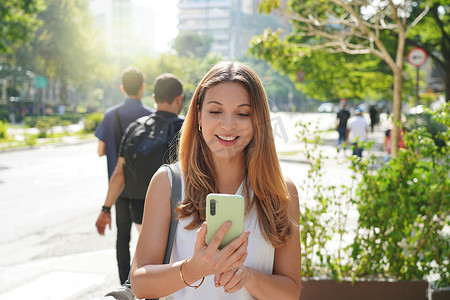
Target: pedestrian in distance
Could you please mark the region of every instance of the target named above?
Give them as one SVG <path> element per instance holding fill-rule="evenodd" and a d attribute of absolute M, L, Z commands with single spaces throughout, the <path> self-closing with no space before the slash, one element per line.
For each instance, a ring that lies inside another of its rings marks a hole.
<path fill-rule="evenodd" d="M 367 141 L 368 133 L 368 125 L 365 119 L 362 114 L 363 110 L 359 105 L 354 112 L 355 116 L 349 119 L 347 129 L 347 140 L 351 143 L 353 150 L 352 155 L 355 155 L 362 158 L 363 147 L 357 144 Z"/>
<path fill-rule="evenodd" d="M 346 144 L 347 138 L 346 140 L 347 135 L 347 123 L 350 117 L 350 113 L 346 106 L 346 103 L 344 102 L 341 109 L 337 114 L 337 118 L 338 122 L 337 129 L 339 135 L 337 145 L 339 148 L 342 143 Z M 345 150 L 345 146 L 344 147 Z"/>
<path fill-rule="evenodd" d="M 389 129 L 385 131 L 385 134 L 383 142 L 383 148 L 386 153 L 385 158 L 385 163 L 389 162 L 390 158 L 392 144 L 391 137 L 392 131 L 393 130 Z M 399 128 L 398 137 L 398 149 L 405 148 L 405 144 L 404 143 L 403 138 L 406 132 L 407 131 L 403 128 Z"/>
<path fill-rule="evenodd" d="M 374 128 L 379 122 L 379 112 L 377 107 L 375 106 L 377 105 L 371 105 L 369 109 L 370 123 L 371 130 L 372 134 L 374 132 Z"/>
<path fill-rule="evenodd" d="M 130 123 L 123 137 L 115 169 L 110 179 L 106 198 L 96 223 L 97 231 L 103 236 L 106 226 L 111 227 L 110 209 L 115 204 L 117 199 L 124 189 L 128 196 L 130 215 L 129 221 L 135 223 L 139 232 L 142 221 L 146 189 L 153 175 L 163 163 L 168 163 L 170 159 L 169 149 L 176 147 L 177 136 L 183 121 L 178 115 L 181 109 L 183 101 L 183 87 L 179 79 L 174 74 L 162 74 L 156 78 L 153 97 L 157 105 L 157 111 Z M 136 149 L 145 144 L 146 152 L 140 152 Z M 161 137 L 163 129 L 167 129 L 163 142 Z M 144 132 L 147 128 L 155 132 Z M 120 274 L 125 276 L 125 281 L 129 274 Z M 128 268 L 131 260 L 127 260 Z"/>
<path fill-rule="evenodd" d="M 261 81 L 251 68 L 239 62 L 221 62 L 214 66 L 203 78 L 198 85 L 193 96 L 180 135 L 178 162 L 175 166 L 181 167 L 184 191 L 180 204 L 177 208 L 178 222 L 170 263 L 162 265 L 171 219 L 170 200 L 171 194 L 170 171 L 165 167 L 158 170 L 151 180 L 146 197 L 143 223 L 137 246 L 131 273 L 132 290 L 137 298 L 186 299 L 299 299 L 301 287 L 301 254 L 299 236 L 299 206 L 297 190 L 291 180 L 283 178 L 275 147 L 268 103 Z M 238 194 L 245 198 L 245 213 L 244 232 L 220 250 L 219 246 L 231 223 L 225 221 L 207 246 L 205 240 L 207 231 L 206 216 L 206 197 L 209 193 Z"/>
<path fill-rule="evenodd" d="M 148 115 L 155 110 L 142 104 L 141 99 L 144 92 L 144 74 L 137 68 L 131 67 L 124 70 L 122 74 L 122 83 L 120 87 L 125 96 L 125 100 L 120 105 L 109 108 L 106 112 L 104 118 L 96 130 L 95 135 L 99 140 L 98 145 L 98 155 L 102 156 L 106 155 L 107 160 L 108 180 L 110 179 L 116 166 L 118 158 L 119 148 L 122 136 L 129 124 L 138 118 Z M 120 280 L 123 284 L 128 276 L 130 268 L 130 256 L 129 245 L 131 237 L 132 217 L 132 212 L 131 201 L 124 191 L 118 197 L 115 207 L 116 209 L 116 223 L 117 229 L 116 252 Z M 106 207 L 101 211 L 105 218 L 110 218 L 110 209 Z M 100 235 L 105 232 L 99 231 Z"/>

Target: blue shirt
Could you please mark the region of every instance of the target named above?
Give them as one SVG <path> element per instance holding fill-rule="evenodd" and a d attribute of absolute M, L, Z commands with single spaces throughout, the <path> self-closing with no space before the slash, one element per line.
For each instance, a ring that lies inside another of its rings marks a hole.
<path fill-rule="evenodd" d="M 118 106 L 118 113 L 123 136 L 126 130 L 126 129 L 130 123 L 143 116 L 147 116 L 156 110 L 142 104 L 140 100 L 136 98 L 127 98 L 121 105 L 109 108 L 106 112 L 104 118 L 95 131 L 95 135 L 97 138 L 105 143 L 105 150 L 107 158 L 108 178 L 112 176 L 114 170 L 117 162 L 119 146 L 121 141 L 116 139 L 116 123 L 115 110 Z M 126 196 L 123 192 L 120 196 Z"/>

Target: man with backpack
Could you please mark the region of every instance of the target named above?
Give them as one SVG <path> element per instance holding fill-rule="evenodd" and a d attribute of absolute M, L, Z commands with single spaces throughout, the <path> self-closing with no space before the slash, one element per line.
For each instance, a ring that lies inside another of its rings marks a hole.
<path fill-rule="evenodd" d="M 154 99 L 157 105 L 157 111 L 149 115 L 138 119 L 129 125 L 122 139 L 117 164 L 109 183 L 106 199 L 96 223 L 97 231 L 103 236 L 106 226 L 111 227 L 110 209 L 115 203 L 117 198 L 124 189 L 131 201 L 132 215 L 132 221 L 137 225 L 138 231 L 142 222 L 145 196 L 148 185 L 153 175 L 163 163 L 170 163 L 171 154 L 176 154 L 176 149 L 178 138 L 178 133 L 181 128 L 183 120 L 177 116 L 181 109 L 184 97 L 182 84 L 178 78 L 172 74 L 162 74 L 156 78 L 154 89 Z M 130 262 L 128 259 L 128 267 Z"/>
<path fill-rule="evenodd" d="M 130 123 L 143 116 L 147 116 L 155 110 L 142 104 L 141 100 L 144 90 L 144 74 L 137 68 L 131 67 L 124 70 L 122 74 L 122 84 L 120 87 L 126 98 L 122 104 L 109 108 L 106 112 L 104 118 L 96 130 L 95 134 L 98 139 L 98 155 L 102 156 L 106 155 L 107 161 L 108 179 L 110 179 L 114 171 L 119 154 L 119 147 L 123 134 Z M 130 257 L 129 244 L 131 237 L 131 228 L 132 224 L 131 217 L 131 201 L 125 191 L 117 195 L 118 198 L 115 206 L 116 212 L 117 237 L 116 246 L 116 254 L 120 280 L 122 284 L 127 279 L 130 267 Z M 104 218 L 110 217 L 110 208 L 104 207 Z M 103 231 L 99 231 L 100 235 L 104 233 L 104 228 Z"/>

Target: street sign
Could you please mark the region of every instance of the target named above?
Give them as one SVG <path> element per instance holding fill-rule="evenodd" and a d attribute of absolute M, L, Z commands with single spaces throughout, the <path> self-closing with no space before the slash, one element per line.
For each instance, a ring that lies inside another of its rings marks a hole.
<path fill-rule="evenodd" d="M 425 63 L 427 59 L 427 54 L 425 50 L 419 47 L 414 47 L 408 52 L 407 57 L 407 61 L 412 65 L 418 68 L 425 64 Z"/>
<path fill-rule="evenodd" d="M 301 71 L 298 71 L 296 75 L 297 82 L 304 82 L 305 78 L 305 74 L 306 76 L 305 72 Z"/>
<path fill-rule="evenodd" d="M 36 76 L 35 79 L 34 86 L 37 88 L 46 88 L 47 86 L 48 80 L 47 82 L 47 77 L 41 76 Z"/>

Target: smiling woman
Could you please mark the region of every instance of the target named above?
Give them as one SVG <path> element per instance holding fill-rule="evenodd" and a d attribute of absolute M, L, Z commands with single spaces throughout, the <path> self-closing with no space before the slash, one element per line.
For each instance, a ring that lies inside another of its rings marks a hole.
<path fill-rule="evenodd" d="M 268 103 L 261 81 L 251 67 L 238 62 L 221 62 L 213 67 L 201 80 L 191 100 L 180 138 L 179 163 L 172 166 L 181 168 L 184 185 L 184 194 L 176 211 L 179 219 L 170 264 L 162 264 L 170 224 L 170 176 L 166 169 L 160 169 L 153 177 L 147 192 L 143 224 L 136 251 L 131 278 L 133 292 L 139 298 L 169 297 L 163 299 L 235 299 L 242 300 L 258 298 L 275 299 L 299 299 L 301 287 L 301 276 L 300 271 L 301 259 L 299 235 L 299 204 L 297 190 L 291 180 L 283 177 L 275 149 Z M 232 225 L 226 221 L 206 244 L 207 227 L 206 216 L 206 196 L 212 193 L 241 195 L 245 200 L 244 232 L 224 247 L 219 246 Z"/>

